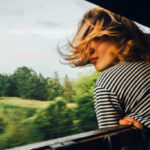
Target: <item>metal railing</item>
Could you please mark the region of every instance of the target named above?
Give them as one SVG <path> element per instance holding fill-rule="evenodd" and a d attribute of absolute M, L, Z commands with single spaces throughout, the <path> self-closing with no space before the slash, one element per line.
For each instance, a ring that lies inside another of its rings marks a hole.
<path fill-rule="evenodd" d="M 136 145 L 140 142 L 144 142 L 140 139 L 142 139 L 142 132 L 139 130 L 133 127 L 130 127 L 120 126 L 118 127 L 110 128 L 93 131 L 82 133 L 70 136 L 59 138 L 42 142 L 40 142 L 23 146 L 18 147 L 9 149 L 10 150 L 124 150 L 129 146 L 133 146 L 131 147 L 138 146 Z M 139 144 L 143 146 L 145 146 L 145 143 Z M 142 149 L 145 150 L 145 148 Z"/>

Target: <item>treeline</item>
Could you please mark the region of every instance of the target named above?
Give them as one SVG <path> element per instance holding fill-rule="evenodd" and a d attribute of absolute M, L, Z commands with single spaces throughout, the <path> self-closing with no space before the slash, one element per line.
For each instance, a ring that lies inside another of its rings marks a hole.
<path fill-rule="evenodd" d="M 0 96 L 7 96 L 20 97 L 28 99 L 45 100 L 53 100 L 57 97 L 63 97 L 67 100 L 72 102 L 72 98 L 74 91 L 73 91 L 71 83 L 67 75 L 65 76 L 64 81 L 65 82 L 61 83 L 57 72 L 54 73 L 54 77 L 53 78 L 51 77 L 44 78 L 42 74 L 37 74 L 33 69 L 23 66 L 25 67 L 20 67 L 16 69 L 16 70 L 13 74 L 9 75 L 5 74 L 0 74 Z"/>
<path fill-rule="evenodd" d="M 63 84 L 60 84 L 57 73 L 56 72 L 54 78 L 49 78 L 45 79 L 40 74 L 38 75 L 31 69 L 25 67 L 21 67 L 16 70 L 13 75 L 7 76 L 7 79 L 14 79 L 10 81 L 16 83 L 12 90 L 16 91 L 16 94 L 23 94 L 18 96 L 24 96 L 24 92 L 29 90 L 28 97 L 33 87 L 37 90 L 41 88 L 42 92 L 39 91 L 38 93 L 44 93 L 44 90 L 46 91 L 47 99 L 54 99 L 46 108 L 40 109 L 26 108 L 12 105 L 8 105 L 0 102 L 1 107 L 0 122 L 0 149 L 5 149 L 28 144 L 52 139 L 65 136 L 84 132 L 98 129 L 94 107 L 93 102 L 93 92 L 96 81 L 100 73 L 95 72 L 81 76 L 76 80 L 71 83 L 66 75 L 65 79 Z M 77 107 L 71 107 L 67 104 L 75 104 Z M 6 86 L 10 88 L 8 85 L 3 83 Z M 20 87 L 22 89 L 17 89 Z"/>

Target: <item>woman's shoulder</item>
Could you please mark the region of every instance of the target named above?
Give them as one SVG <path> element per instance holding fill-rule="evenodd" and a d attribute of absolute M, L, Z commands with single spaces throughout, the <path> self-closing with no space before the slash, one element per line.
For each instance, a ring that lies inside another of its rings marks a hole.
<path fill-rule="evenodd" d="M 146 75 L 150 80 L 150 64 L 148 64 L 148 63 L 144 61 L 139 61 L 129 62 L 123 61 L 125 62 L 122 62 L 111 67 L 107 69 L 102 73 L 101 74 L 97 80 L 96 85 L 105 83 L 106 82 L 113 82 L 119 80 L 117 81 L 122 80 L 132 80 L 140 78 L 144 78 Z"/>
<path fill-rule="evenodd" d="M 149 65 L 146 61 L 134 61 L 130 62 L 124 61 L 111 67 L 105 70 L 102 74 L 114 73 L 112 72 L 116 73 L 123 72 L 121 73 L 131 71 L 133 72 L 135 70 L 139 70 L 139 71 L 143 69 L 143 68 L 147 68 L 149 71 L 150 67 L 150 63 Z"/>

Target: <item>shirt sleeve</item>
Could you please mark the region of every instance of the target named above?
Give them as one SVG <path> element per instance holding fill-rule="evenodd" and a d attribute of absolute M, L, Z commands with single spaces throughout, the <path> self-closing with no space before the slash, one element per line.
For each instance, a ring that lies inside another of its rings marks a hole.
<path fill-rule="evenodd" d="M 127 115 L 134 119 L 138 121 L 145 126 L 145 127 L 150 128 L 150 90 L 147 90 L 144 94 L 140 96 L 134 106 L 134 107 L 131 112 L 130 111 Z"/>
<path fill-rule="evenodd" d="M 94 92 L 94 104 L 97 118 L 98 124 L 98 125 L 100 129 L 108 127 L 114 127 L 119 125 L 119 121 L 124 115 L 123 110 L 121 106 L 121 102 L 119 100 L 116 95 L 109 90 L 106 89 L 98 86 L 99 87 L 95 87 Z"/>

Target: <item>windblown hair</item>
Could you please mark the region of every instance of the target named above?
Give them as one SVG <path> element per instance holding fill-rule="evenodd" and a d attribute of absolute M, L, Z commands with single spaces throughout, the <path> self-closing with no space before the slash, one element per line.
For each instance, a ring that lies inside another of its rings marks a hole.
<path fill-rule="evenodd" d="M 79 25 L 78 30 L 72 41 L 68 43 L 69 52 L 70 53 L 66 55 L 62 53 L 61 53 L 64 59 L 71 65 L 75 67 L 80 66 L 84 66 L 88 64 L 89 64 L 89 57 L 90 53 L 88 49 L 88 47 L 91 41 L 95 40 L 106 41 L 110 40 L 114 42 L 114 46 L 111 50 L 111 53 L 116 56 L 118 62 L 123 61 L 127 61 L 144 60 L 150 63 L 150 34 L 146 34 L 141 30 L 139 28 L 134 22 L 130 20 L 125 17 L 119 15 L 102 8 L 98 7 L 99 8 L 94 8 L 88 11 L 84 16 Z M 114 64 L 116 63 L 115 61 Z"/>

